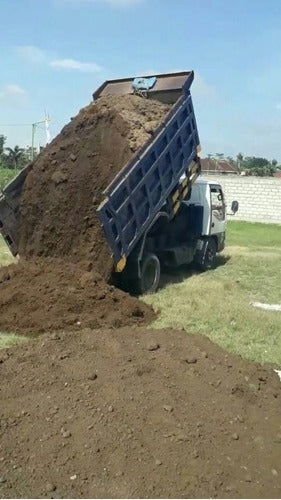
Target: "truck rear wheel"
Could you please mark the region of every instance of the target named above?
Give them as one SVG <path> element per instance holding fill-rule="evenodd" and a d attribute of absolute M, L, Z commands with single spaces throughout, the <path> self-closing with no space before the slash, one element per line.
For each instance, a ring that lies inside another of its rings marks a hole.
<path fill-rule="evenodd" d="M 160 267 L 160 263 L 158 258 L 154 253 L 145 255 L 141 264 L 140 273 L 140 277 L 136 280 L 134 288 L 135 288 L 135 293 L 140 294 L 154 293 L 158 288 L 160 280 L 160 273 L 161 275 Z"/>

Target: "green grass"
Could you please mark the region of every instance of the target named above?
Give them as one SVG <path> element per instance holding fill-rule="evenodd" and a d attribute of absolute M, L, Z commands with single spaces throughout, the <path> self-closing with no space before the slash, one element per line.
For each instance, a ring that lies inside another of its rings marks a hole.
<path fill-rule="evenodd" d="M 19 172 L 12 169 L 2 168 L 0 165 L 0 190 L 4 188 L 17 174 Z"/>
<path fill-rule="evenodd" d="M 1 333 L 0 331 L 0 349 L 11 347 L 25 342 L 29 340 L 27 338 L 23 336 L 19 336 L 15 334 L 9 333 Z"/>
<path fill-rule="evenodd" d="M 180 271 L 168 277 L 174 283 L 168 283 L 155 294 L 142 298 L 145 302 L 152 305 L 160 314 L 152 326 L 156 328 L 172 327 L 182 328 L 193 334 L 199 333 L 205 335 L 225 349 L 241 355 L 245 358 L 263 363 L 271 362 L 281 367 L 281 313 L 256 309 L 251 304 L 252 300 L 267 303 L 281 303 L 281 226 L 235 222 L 230 221 L 227 228 L 227 248 L 218 259 L 218 265 L 214 270 L 199 274 L 190 270 Z"/>
<path fill-rule="evenodd" d="M 265 247 L 272 247 L 281 248 L 281 225 L 269 224 L 253 223 L 238 221 L 240 222 L 232 221 L 227 224 L 227 245 L 233 246 L 234 245 L 241 245 L 249 248 L 258 247 L 264 248 Z"/>
<path fill-rule="evenodd" d="M 3 239 L 3 238 L 0 234 L 0 267 L 6 265 L 11 264 L 9 263 L 15 262 L 15 260 L 10 251 L 8 247 Z"/>

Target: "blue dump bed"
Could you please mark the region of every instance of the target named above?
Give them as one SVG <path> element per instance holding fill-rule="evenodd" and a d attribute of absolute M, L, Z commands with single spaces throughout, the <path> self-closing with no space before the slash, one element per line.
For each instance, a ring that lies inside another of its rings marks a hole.
<path fill-rule="evenodd" d="M 141 238 L 152 223 L 159 210 L 166 204 L 173 217 L 180 205 L 180 201 L 188 196 L 192 183 L 200 172 L 200 161 L 197 155 L 200 149 L 198 134 L 190 91 L 190 87 L 194 76 L 193 71 L 173 74 L 156 75 L 156 82 L 152 89 L 144 92 L 144 98 L 150 98 L 173 104 L 169 113 L 154 135 L 121 171 L 105 191 L 105 199 L 98 209 L 98 215 L 113 255 L 117 270 L 121 272 L 126 263 L 126 259 Z M 133 92 L 132 85 L 134 78 L 105 82 L 93 95 L 94 99 L 107 94 L 120 95 Z"/>

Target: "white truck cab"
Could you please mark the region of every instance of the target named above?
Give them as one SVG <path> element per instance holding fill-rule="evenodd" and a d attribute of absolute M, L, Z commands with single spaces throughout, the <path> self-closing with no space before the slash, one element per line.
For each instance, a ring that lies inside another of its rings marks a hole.
<path fill-rule="evenodd" d="M 138 279 L 137 268 L 138 262 L 143 258 L 139 274 L 141 276 L 139 289 L 141 293 L 154 292 L 159 286 L 161 270 L 166 269 L 174 269 L 185 264 L 194 263 L 200 270 L 209 270 L 214 266 L 216 254 L 224 249 L 225 243 L 226 215 L 226 206 L 222 188 L 219 183 L 205 180 L 200 177 L 192 184 L 189 200 L 182 200 L 178 211 L 174 218 L 168 219 L 165 207 L 158 213 L 158 218 L 147 233 L 141 247 L 137 248 L 134 261 L 129 263 L 123 273 L 126 283 L 130 285 L 124 288 L 130 291 Z M 239 202 L 233 202 L 232 207 L 233 212 L 237 211 Z M 180 180 L 184 182 L 185 176 Z"/>
<path fill-rule="evenodd" d="M 216 239 L 217 245 L 217 251 L 223 251 L 225 239 L 226 215 L 226 207 L 223 190 L 220 184 L 214 181 L 208 181 L 201 178 L 198 178 L 193 185 L 190 198 L 186 203 L 188 205 L 198 205 L 203 207 L 203 211 L 201 235 L 204 237 L 212 236 Z"/>

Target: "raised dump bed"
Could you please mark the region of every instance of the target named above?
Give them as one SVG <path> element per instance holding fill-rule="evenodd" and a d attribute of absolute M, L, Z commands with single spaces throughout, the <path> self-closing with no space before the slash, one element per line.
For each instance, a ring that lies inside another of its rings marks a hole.
<path fill-rule="evenodd" d="M 13 255 L 16 256 L 18 252 L 19 236 L 19 225 L 20 221 L 19 214 L 20 202 L 24 181 L 32 165 L 29 165 L 20 172 L 4 189 L 2 193 L 0 191 L 0 232 Z"/>
<path fill-rule="evenodd" d="M 99 220 L 104 230 L 106 240 L 111 250 L 117 270 L 122 271 L 126 265 L 127 257 L 141 244 L 146 233 L 152 226 L 164 205 L 166 214 L 171 220 L 180 206 L 180 200 L 188 198 L 192 181 L 196 178 L 200 169 L 200 163 L 197 155 L 199 148 L 199 140 L 190 92 L 190 87 L 194 76 L 193 71 L 170 74 L 156 75 L 143 82 L 153 83 L 143 90 L 141 85 L 133 86 L 137 82 L 133 78 L 105 82 L 93 95 L 94 99 L 111 94 L 117 96 L 136 92 L 145 99 L 155 99 L 171 105 L 170 110 L 162 123 L 145 144 L 121 170 L 104 191 L 104 199 L 98 209 Z M 20 229 L 20 204 L 23 185 L 30 166 L 19 174 L 4 190 L 0 197 L 0 231 L 14 256 L 18 253 Z M 44 152 L 35 163 L 36 170 L 44 160 Z M 47 169 L 48 167 L 48 149 L 46 149 Z M 72 151 L 66 150 L 67 158 Z M 61 151 L 57 144 L 54 148 Z M 28 225 L 28 216 L 24 221 Z M 179 182 L 184 174 L 184 180 Z M 76 234 L 80 229 L 78 224 Z M 59 140 L 64 140 L 62 135 Z M 27 235 L 32 238 L 32 233 Z"/>
<path fill-rule="evenodd" d="M 156 75 L 156 81 L 151 89 L 138 91 L 145 98 L 159 100 L 172 105 L 171 109 L 164 121 L 154 133 L 153 136 L 115 178 L 105 191 L 105 199 L 98 209 L 99 217 L 119 271 L 125 267 L 127 258 L 141 238 L 152 224 L 159 211 L 165 204 L 171 218 L 176 213 L 180 205 L 180 201 L 188 197 L 192 183 L 200 172 L 200 161 L 197 155 L 200 149 L 197 127 L 190 91 L 190 87 L 194 77 L 193 71 L 179 73 Z M 134 92 L 133 84 L 134 78 L 106 81 L 93 95 L 94 99 L 110 94 L 115 95 L 120 95 Z M 185 176 L 184 180 L 180 183 L 181 176 Z"/>

